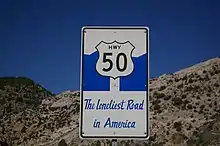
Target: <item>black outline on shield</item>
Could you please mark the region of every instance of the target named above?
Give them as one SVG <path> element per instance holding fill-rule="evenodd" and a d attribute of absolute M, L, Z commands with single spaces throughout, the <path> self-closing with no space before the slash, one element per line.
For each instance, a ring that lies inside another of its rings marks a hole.
<path fill-rule="evenodd" d="M 130 56 L 133 64 L 134 64 L 132 56 L 133 50 L 134 52 L 135 46 L 129 41 L 127 41 L 122 43 L 115 40 L 114 41 L 107 43 L 109 42 L 102 41 L 95 46 L 96 49 L 99 54 L 99 56 L 97 60 L 96 61 L 96 65 L 97 63 L 100 58 L 100 53 L 97 47 L 102 43 L 108 44 L 112 44 L 116 42 L 116 43 L 120 44 L 124 44 L 129 43 L 133 48 L 131 51 Z M 114 79 L 114 80 L 118 78 L 119 77 L 121 76 L 119 76 L 115 77 L 115 78 L 111 76 L 105 76 L 100 74 L 97 70 L 96 68 L 96 72 L 102 76 L 105 77 L 109 77 Z M 135 67 L 134 65 L 133 71 L 131 73 L 134 71 Z M 125 77 L 124 75 L 123 77 Z"/>

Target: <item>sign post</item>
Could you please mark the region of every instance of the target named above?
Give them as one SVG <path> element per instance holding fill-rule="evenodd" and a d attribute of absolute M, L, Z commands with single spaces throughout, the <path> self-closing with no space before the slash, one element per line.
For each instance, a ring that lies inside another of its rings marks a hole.
<path fill-rule="evenodd" d="M 147 27 L 82 27 L 82 40 L 81 61 L 80 102 L 80 137 L 83 139 L 112 139 L 112 145 L 117 143 L 117 139 L 147 139 L 149 136 L 149 62 L 149 31 Z"/>

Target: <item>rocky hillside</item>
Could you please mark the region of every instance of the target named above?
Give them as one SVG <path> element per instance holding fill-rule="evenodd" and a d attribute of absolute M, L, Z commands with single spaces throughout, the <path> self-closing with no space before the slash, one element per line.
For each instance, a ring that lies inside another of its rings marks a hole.
<path fill-rule="evenodd" d="M 150 86 L 150 98 L 151 104 L 150 108 L 151 116 L 151 134 L 150 143 L 159 143 L 162 145 L 185 145 L 189 146 L 198 145 L 206 145 L 204 146 L 213 145 L 220 145 L 220 58 L 216 58 L 207 61 L 182 70 L 173 74 L 165 75 L 151 81 Z"/>
<path fill-rule="evenodd" d="M 150 84 L 150 139 L 146 141 L 119 141 L 117 145 L 146 146 L 216 146 L 220 146 L 220 58 L 215 58 L 171 74 L 167 74 L 163 75 L 158 78 L 151 79 Z M 110 144 L 110 140 L 96 141 L 80 140 L 78 136 L 79 100 L 79 92 L 66 91 L 58 95 L 54 95 L 45 89 L 26 78 L 0 78 L 0 145 L 4 142 L 9 145 L 30 146 L 59 146 L 92 145 L 97 146 Z"/>
<path fill-rule="evenodd" d="M 43 99 L 48 96 L 52 96 L 53 94 L 41 86 L 37 84 L 36 84 L 31 80 L 27 78 L 23 77 L 17 77 L 19 78 L 13 77 L 2 77 L 0 80 L 0 119 L 2 119 L 3 115 L 5 118 L 5 116 L 18 113 L 28 108 L 35 109 L 41 104 L 42 99 Z"/>

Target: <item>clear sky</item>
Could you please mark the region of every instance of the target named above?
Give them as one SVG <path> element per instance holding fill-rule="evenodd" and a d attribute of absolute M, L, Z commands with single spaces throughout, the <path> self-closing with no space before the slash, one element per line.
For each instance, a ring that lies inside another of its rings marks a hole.
<path fill-rule="evenodd" d="M 0 0 L 0 76 L 24 76 L 29 77 L 46 88 L 55 93 L 61 92 L 65 90 L 79 90 L 80 64 L 80 51 L 81 27 L 85 25 L 103 25 L 108 26 L 113 25 L 136 26 L 148 26 L 150 30 L 150 73 L 152 77 L 156 77 L 164 73 L 171 73 L 208 59 L 220 56 L 220 2 L 217 0 L 183 0 L 181 1 L 173 0 L 112 0 L 107 1 L 101 0 L 23 0 Z"/>

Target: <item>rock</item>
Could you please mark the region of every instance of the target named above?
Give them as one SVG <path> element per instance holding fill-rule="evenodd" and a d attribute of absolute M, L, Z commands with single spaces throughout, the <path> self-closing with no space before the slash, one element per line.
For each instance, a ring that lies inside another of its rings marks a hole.
<path fill-rule="evenodd" d="M 118 140 L 118 145 L 123 146 L 127 145 L 154 146 L 191 146 L 200 145 L 213 146 L 220 145 L 220 104 L 219 100 L 220 96 L 220 58 L 214 58 L 195 65 L 171 74 L 167 74 L 150 80 L 150 136 L 149 140 Z M 109 145 L 112 143 L 108 140 L 81 140 L 79 137 L 79 91 L 66 91 L 59 94 L 55 95 L 28 79 L 24 81 L 21 80 L 17 81 L 13 78 L 0 79 L 0 117 L 0 141 L 13 145 L 22 146 L 56 146 L 65 145 L 72 146 L 79 145 L 83 146 L 92 145 Z M 14 84 L 14 81 L 19 82 L 19 84 Z"/>

